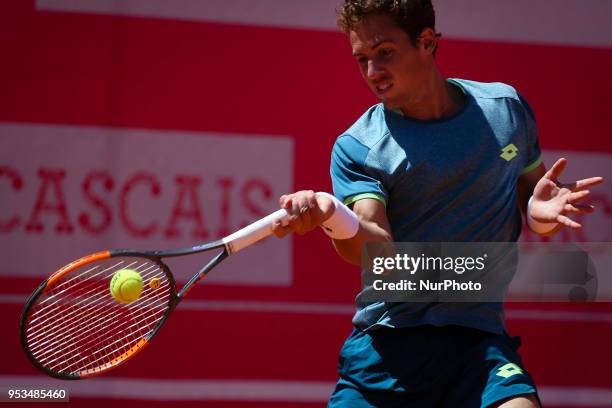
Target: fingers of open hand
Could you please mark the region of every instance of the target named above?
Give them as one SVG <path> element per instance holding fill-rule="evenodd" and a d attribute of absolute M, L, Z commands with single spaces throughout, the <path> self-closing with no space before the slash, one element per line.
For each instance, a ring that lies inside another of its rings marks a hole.
<path fill-rule="evenodd" d="M 558 194 L 558 192 L 561 188 L 558 183 L 557 183 L 544 177 L 539 181 L 535 187 L 533 192 L 533 196 L 541 200 L 546 200 Z"/>
<path fill-rule="evenodd" d="M 555 184 L 556 188 L 551 186 L 550 183 L 539 183 L 534 192 L 534 197 L 538 196 L 541 200 L 545 195 L 550 195 L 550 202 L 557 209 L 551 212 L 558 214 L 556 218 L 557 222 L 567 227 L 574 229 L 581 228 L 581 224 L 569 218 L 568 215 L 586 214 L 591 213 L 595 210 L 594 206 L 585 204 L 578 204 L 590 195 L 589 189 L 594 186 L 600 184 L 605 180 L 601 177 L 593 177 L 579 180 L 572 183 L 562 183 L 557 180 L 567 166 L 567 160 L 561 157 L 546 174 L 544 178 Z"/>
<path fill-rule="evenodd" d="M 544 177 L 550 180 L 557 180 L 561 174 L 564 170 L 567 164 L 567 160 L 564 158 L 559 158 L 555 163 L 546 173 Z"/>
<path fill-rule="evenodd" d="M 585 179 L 579 180 L 573 183 L 564 184 L 558 183 L 558 187 L 563 187 L 571 190 L 575 192 L 583 191 L 599 184 L 603 183 L 604 179 L 601 177 L 593 177 Z"/>
<path fill-rule="evenodd" d="M 574 229 L 581 228 L 581 224 L 569 218 L 568 215 L 586 214 L 594 212 L 594 205 L 578 204 L 579 201 L 584 199 L 589 196 L 590 192 L 587 190 L 582 191 L 569 193 L 566 196 L 566 200 L 560 213 L 557 218 L 557 222 Z"/>
<path fill-rule="evenodd" d="M 571 204 L 566 204 L 564 208 L 564 211 L 567 215 L 568 213 L 579 214 L 586 214 L 594 212 L 595 208 L 591 205 Z"/>
<path fill-rule="evenodd" d="M 590 195 L 590 191 L 584 190 L 576 192 L 572 192 L 566 188 L 560 190 L 556 197 L 550 200 L 548 207 L 547 205 L 549 215 L 556 214 L 556 221 L 561 224 L 570 228 L 575 229 L 581 228 L 581 224 L 569 218 L 569 216 L 592 213 L 595 209 L 594 206 L 586 204 L 579 204 L 580 201 L 585 199 Z"/>
<path fill-rule="evenodd" d="M 557 218 L 557 222 L 570 228 L 576 229 L 581 228 L 581 224 L 580 224 L 575 221 L 564 215 L 559 215 Z"/>
<path fill-rule="evenodd" d="M 576 203 L 582 200 L 583 200 L 590 195 L 590 191 L 588 190 L 581 190 L 583 191 L 573 192 L 568 194 L 567 198 L 567 202 L 571 204 Z"/>

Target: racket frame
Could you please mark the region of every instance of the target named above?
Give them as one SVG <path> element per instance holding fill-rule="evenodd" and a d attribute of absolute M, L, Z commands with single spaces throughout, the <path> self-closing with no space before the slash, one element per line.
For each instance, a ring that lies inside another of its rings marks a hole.
<path fill-rule="evenodd" d="M 65 266 L 43 281 L 30 296 L 27 300 L 20 321 L 20 341 L 28 357 L 35 367 L 52 377 L 68 380 L 83 379 L 100 375 L 109 371 L 132 358 L 145 348 L 151 340 L 159 331 L 177 305 L 201 279 L 205 277 L 208 272 L 229 256 L 229 252 L 222 240 L 193 247 L 161 251 L 113 250 L 99 252 L 85 256 Z M 78 373 L 60 372 L 52 370 L 39 362 L 33 354 L 28 345 L 26 333 L 31 309 L 35 306 L 37 299 L 46 291 L 51 290 L 56 282 L 60 282 L 60 278 L 85 265 L 99 261 L 117 257 L 137 257 L 146 259 L 157 264 L 166 275 L 170 284 L 170 298 L 164 314 L 151 330 L 146 334 L 131 348 L 112 360 L 95 368 L 82 371 Z M 221 252 L 215 256 L 208 262 L 177 292 L 175 279 L 170 269 L 163 259 L 205 252 L 223 248 Z"/>
<path fill-rule="evenodd" d="M 140 352 L 160 330 L 170 314 L 195 285 L 203 278 L 216 266 L 229 256 L 263 239 L 272 234 L 271 225 L 278 220 L 285 226 L 290 214 L 284 209 L 280 209 L 275 212 L 219 240 L 191 247 L 168 250 L 141 251 L 135 250 L 113 250 L 94 253 L 73 261 L 60 269 L 42 282 L 27 300 L 20 321 L 20 339 L 27 356 L 38 369 L 52 377 L 70 380 L 86 378 L 100 375 L 120 365 Z M 46 367 L 38 361 L 28 346 L 26 334 L 30 312 L 39 297 L 47 290 L 51 290 L 62 277 L 80 267 L 101 260 L 110 259 L 116 257 L 138 257 L 147 259 L 161 266 L 171 283 L 169 303 L 160 321 L 132 347 L 111 361 L 97 367 L 76 373 L 62 372 L 55 371 Z M 177 292 L 174 278 L 169 267 L 161 259 L 195 254 L 214 250 L 223 249 L 220 253 L 215 256 L 207 263 Z"/>

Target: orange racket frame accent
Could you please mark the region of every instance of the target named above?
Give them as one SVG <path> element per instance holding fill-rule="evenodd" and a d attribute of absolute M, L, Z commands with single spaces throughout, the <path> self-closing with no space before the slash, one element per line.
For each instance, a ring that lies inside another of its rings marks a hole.
<path fill-rule="evenodd" d="M 85 256 L 68 264 L 60 269 L 48 278 L 45 290 L 54 286 L 55 282 L 68 273 L 84 265 L 100 260 L 106 259 L 111 257 L 110 251 L 103 251 Z"/>
<path fill-rule="evenodd" d="M 55 374 L 33 359 L 27 348 L 23 330 L 26 321 L 28 306 L 30 302 L 41 294 L 52 289 L 61 282 L 62 277 L 85 265 L 117 256 L 142 256 L 147 254 L 136 253 L 132 254 L 131 251 L 109 251 L 107 250 L 91 254 L 80 258 L 66 265 L 51 275 L 47 280 L 42 282 L 39 288 L 31 295 L 26 304 L 26 308 L 22 316 L 22 343 L 28 355 L 33 362 L 35 366 L 51 376 L 68 380 L 84 379 L 100 375 L 113 369 L 142 351 L 165 322 L 170 312 L 175 306 L 176 302 L 175 283 L 166 265 L 162 263 L 159 259 L 149 258 L 159 264 L 170 275 L 171 281 L 171 289 L 172 295 L 168 309 L 163 317 L 149 333 L 129 349 L 111 361 L 95 368 L 71 373 L 64 373 L 60 375 Z"/>
<path fill-rule="evenodd" d="M 128 350 L 118 357 L 107 363 L 101 366 L 94 369 L 90 369 L 79 372 L 78 376 L 83 379 L 99 375 L 108 371 L 114 368 L 121 363 L 126 361 L 135 356 L 139 352 L 148 344 L 148 339 L 143 337 L 138 343 L 133 346 Z"/>

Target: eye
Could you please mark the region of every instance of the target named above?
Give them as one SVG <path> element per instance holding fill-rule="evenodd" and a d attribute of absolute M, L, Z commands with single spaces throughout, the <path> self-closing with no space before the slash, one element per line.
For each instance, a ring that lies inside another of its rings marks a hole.
<path fill-rule="evenodd" d="M 394 50 L 390 48 L 381 48 L 378 53 L 380 57 L 386 58 L 390 57 L 393 53 Z"/>
<path fill-rule="evenodd" d="M 356 58 L 356 60 L 360 66 L 362 66 L 367 65 L 368 61 L 368 58 L 364 56 L 360 56 Z"/>

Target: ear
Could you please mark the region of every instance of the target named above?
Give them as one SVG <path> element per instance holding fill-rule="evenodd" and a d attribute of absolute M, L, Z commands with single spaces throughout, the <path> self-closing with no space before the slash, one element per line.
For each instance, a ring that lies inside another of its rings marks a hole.
<path fill-rule="evenodd" d="M 434 30 L 430 28 L 425 28 L 421 33 L 418 39 L 417 46 L 427 53 L 432 54 L 436 48 L 438 39 Z"/>

